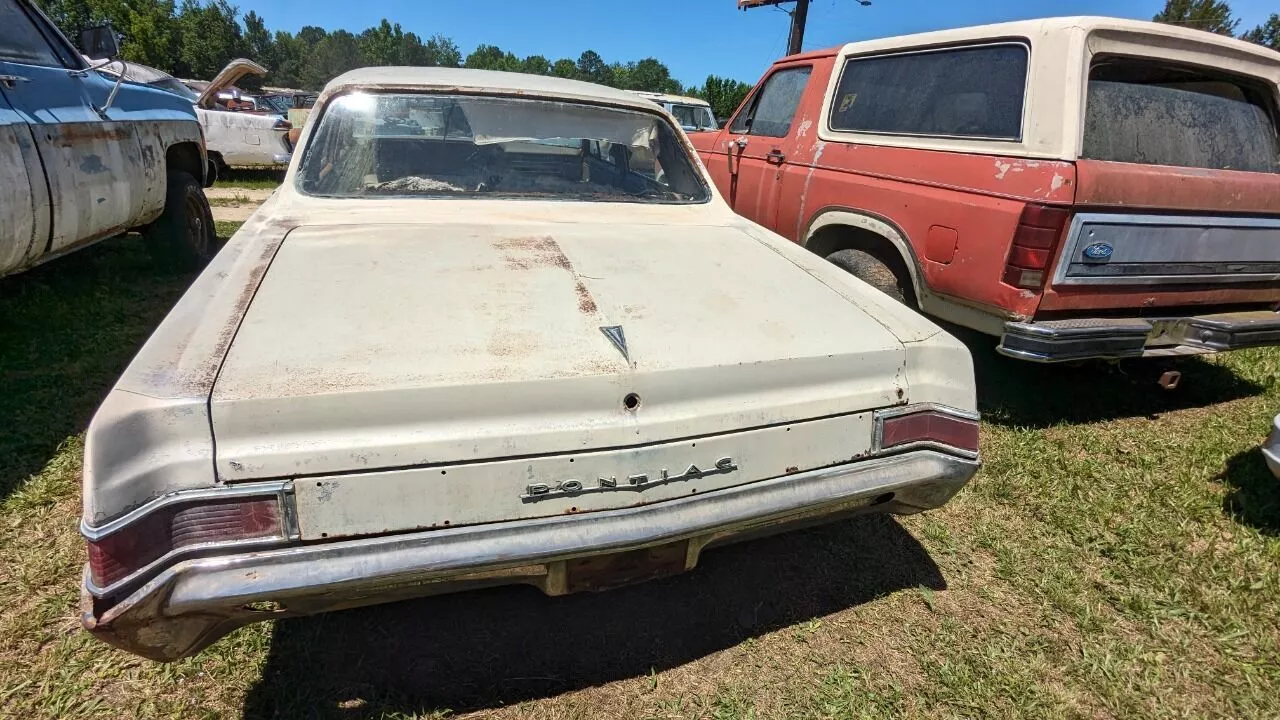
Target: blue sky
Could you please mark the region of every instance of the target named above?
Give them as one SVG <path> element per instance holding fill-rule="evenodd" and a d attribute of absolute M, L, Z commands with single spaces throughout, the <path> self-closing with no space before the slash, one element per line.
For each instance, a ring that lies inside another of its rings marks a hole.
<path fill-rule="evenodd" d="M 425 37 L 438 32 L 453 38 L 465 54 L 481 43 L 491 43 L 522 56 L 539 53 L 549 58 L 576 57 L 585 49 L 595 49 L 609 62 L 635 60 L 650 56 L 663 60 L 683 84 L 700 84 L 709 73 L 754 82 L 771 61 L 784 54 L 789 21 L 786 14 L 772 7 L 738 12 L 735 0 L 427 0 L 395 0 L 379 2 L 334 2 L 330 0 L 231 0 L 244 12 L 254 10 L 264 17 L 268 28 L 296 31 L 306 24 L 357 32 L 385 18 Z M 831 46 L 850 41 L 951 27 L 1048 16 L 1095 14 L 1148 19 L 1164 5 L 1163 0 L 987 0 L 978 2 L 926 0 L 876 0 L 867 8 L 852 0 L 812 0 L 805 49 Z M 1278 9 L 1276 0 L 1230 0 L 1243 29 L 1254 27 Z"/>

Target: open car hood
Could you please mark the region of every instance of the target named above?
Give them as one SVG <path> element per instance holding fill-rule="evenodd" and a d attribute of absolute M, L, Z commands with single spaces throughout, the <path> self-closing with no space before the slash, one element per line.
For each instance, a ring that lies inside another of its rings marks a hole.
<path fill-rule="evenodd" d="M 195 104 L 201 108 L 210 109 L 214 107 L 216 99 L 218 93 L 237 84 L 242 79 L 249 76 L 264 76 L 268 73 L 266 68 L 250 60 L 243 58 L 238 58 L 230 62 L 208 85 L 200 94 Z"/>

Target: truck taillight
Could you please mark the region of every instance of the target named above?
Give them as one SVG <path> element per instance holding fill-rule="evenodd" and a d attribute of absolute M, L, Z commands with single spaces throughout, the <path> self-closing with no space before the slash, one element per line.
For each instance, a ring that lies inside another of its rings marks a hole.
<path fill-rule="evenodd" d="M 875 451 L 903 450 L 915 447 L 936 447 L 976 456 L 979 446 L 979 424 L 977 414 L 946 407 L 931 405 L 919 405 L 880 411 L 875 414 L 876 434 Z"/>
<path fill-rule="evenodd" d="M 1006 284 L 1023 289 L 1040 290 L 1043 286 L 1045 272 L 1050 265 L 1055 248 L 1070 217 L 1070 211 L 1064 208 L 1035 204 L 1026 204 L 1022 212 L 1015 233 L 1002 280 Z"/>
<path fill-rule="evenodd" d="M 144 516 L 105 536 L 87 541 L 90 576 L 96 587 L 105 588 L 177 550 L 208 544 L 284 537 L 279 501 L 272 497 L 190 503 L 161 508 Z"/>

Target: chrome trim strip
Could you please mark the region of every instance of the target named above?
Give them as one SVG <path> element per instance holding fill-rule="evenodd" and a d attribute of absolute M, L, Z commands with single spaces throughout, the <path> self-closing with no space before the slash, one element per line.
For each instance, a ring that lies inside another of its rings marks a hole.
<path fill-rule="evenodd" d="M 165 568 L 185 559 L 205 557 L 233 552 L 247 552 L 276 549 L 292 542 L 284 537 L 277 536 L 240 540 L 211 542 L 185 546 L 169 552 L 130 574 L 105 587 L 94 585 L 86 564 L 85 589 L 97 597 L 106 597 L 119 594 L 121 590 L 131 585 L 135 585 Z"/>
<path fill-rule="evenodd" d="M 887 450 L 882 448 L 884 420 L 895 417 L 923 412 L 934 412 L 976 422 L 980 420 L 980 413 L 930 402 L 924 402 L 873 411 L 873 434 L 871 452 L 873 456 L 889 455 L 919 450 L 934 450 L 976 460 L 980 453 L 932 441 L 919 441 L 896 446 Z"/>
<path fill-rule="evenodd" d="M 1185 226 L 1274 228 L 1280 230 L 1280 218 L 1120 213 L 1096 213 L 1079 213 L 1073 216 L 1065 239 L 1057 255 L 1051 280 L 1051 286 L 1104 285 L 1209 284 L 1229 284 L 1253 282 L 1270 282 L 1280 280 L 1280 273 L 1183 275 L 1153 275 L 1068 278 L 1067 271 L 1076 252 L 1082 243 L 1081 234 L 1086 223 L 1101 222 L 1113 224 Z"/>
<path fill-rule="evenodd" d="M 87 541 L 96 542 L 123 529 L 129 525 L 158 510 L 177 504 L 214 500 L 222 500 L 271 495 L 276 495 L 283 505 L 290 505 L 292 497 L 292 481 L 271 481 L 239 485 L 228 485 L 173 492 L 152 500 L 115 519 L 97 527 L 90 526 L 82 517 L 80 525 L 80 533 Z"/>

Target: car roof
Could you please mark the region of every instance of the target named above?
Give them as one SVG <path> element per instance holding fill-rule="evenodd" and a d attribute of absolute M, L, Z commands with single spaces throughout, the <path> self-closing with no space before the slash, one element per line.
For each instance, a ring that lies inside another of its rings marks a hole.
<path fill-rule="evenodd" d="M 1211 44 L 1246 52 L 1272 64 L 1280 63 L 1280 54 L 1263 46 L 1230 37 L 1179 26 L 1153 22 L 1101 16 L 1070 16 L 1037 19 L 948 29 L 930 32 L 854 42 L 815 53 L 824 55 L 836 51 L 843 55 L 890 49 L 904 45 L 929 45 L 985 39 L 1025 37 L 1034 40 L 1038 36 L 1073 32 L 1114 31 L 1186 40 L 1201 44 Z"/>
<path fill-rule="evenodd" d="M 644 91 L 629 91 L 636 95 L 650 100 L 657 101 L 686 104 L 709 107 L 709 102 L 700 98 L 664 93 Z"/>
<path fill-rule="evenodd" d="M 327 96 L 344 90 L 377 89 L 472 91 L 514 95 L 524 95 L 580 101 L 585 100 L 632 107 L 649 111 L 654 109 L 653 103 L 630 92 L 583 81 L 520 73 L 459 68 L 382 66 L 355 69 L 341 75 L 329 82 L 323 91 Z"/>

